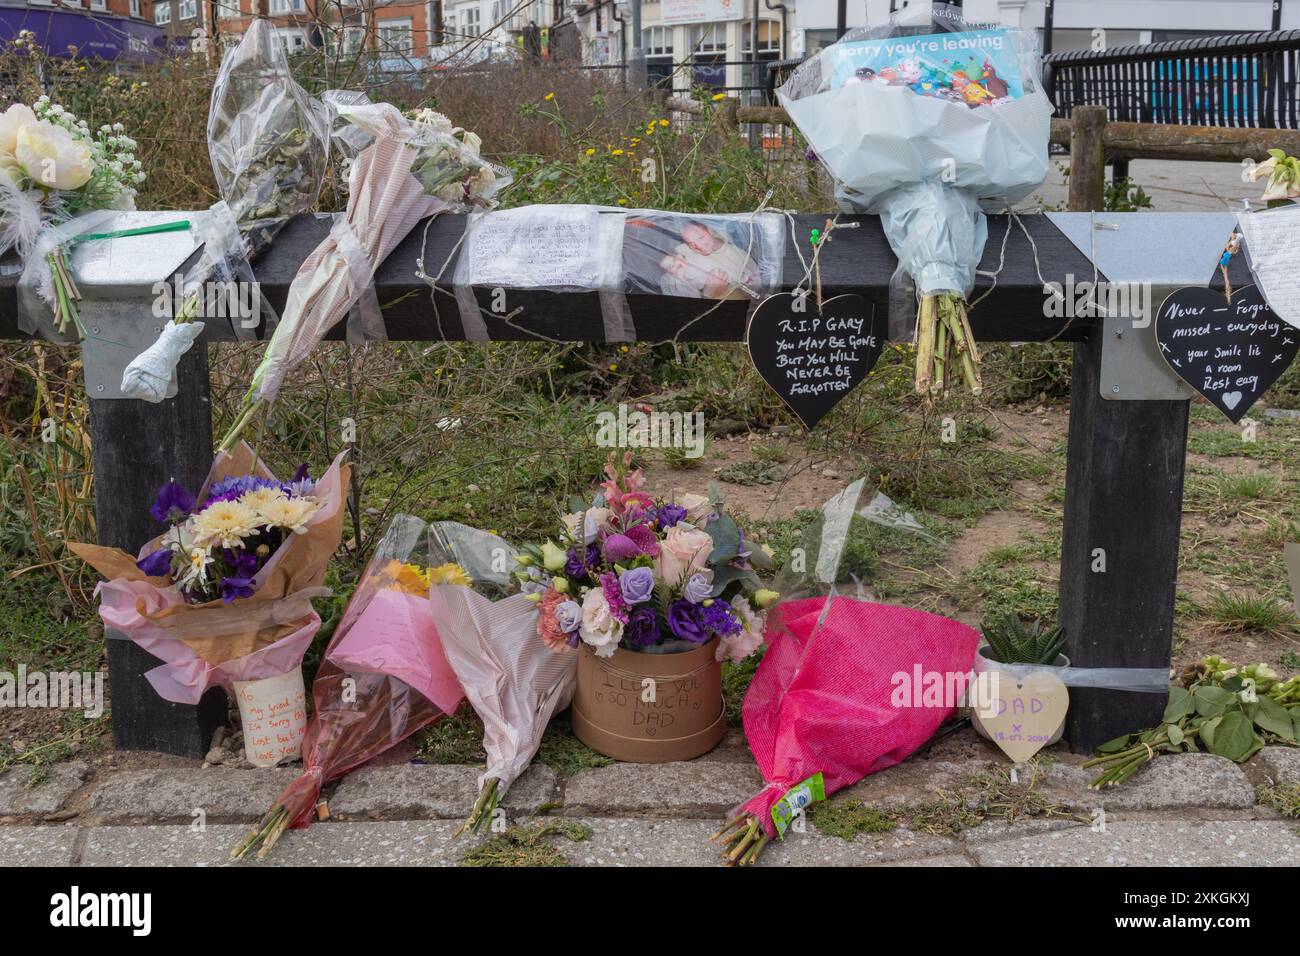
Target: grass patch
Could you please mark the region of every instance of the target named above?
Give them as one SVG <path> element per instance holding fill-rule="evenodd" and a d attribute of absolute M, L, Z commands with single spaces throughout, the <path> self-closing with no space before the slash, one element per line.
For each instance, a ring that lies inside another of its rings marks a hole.
<path fill-rule="evenodd" d="M 1276 633 L 1295 624 L 1295 616 L 1289 608 L 1275 598 L 1248 593 L 1239 593 L 1220 591 L 1213 596 L 1206 609 L 1207 615 L 1215 625 L 1225 630 Z"/>
<path fill-rule="evenodd" d="M 459 862 L 460 866 L 475 867 L 561 867 L 569 865 L 567 860 L 551 842 L 551 838 L 559 836 L 574 842 L 583 842 L 591 836 L 591 828 L 583 824 L 569 821 L 547 821 L 537 824 L 511 828 L 466 853 Z"/>
<path fill-rule="evenodd" d="M 730 464 L 722 468 L 717 475 L 719 479 L 728 483 L 746 486 L 767 485 L 779 483 L 784 479 L 785 473 L 780 464 L 775 462 L 757 460 Z"/>
<path fill-rule="evenodd" d="M 954 595 L 963 608 L 982 606 L 985 616 L 1004 616 L 1012 614 L 1025 618 L 1056 619 L 1058 608 L 1057 581 L 1018 558 L 1005 555 L 987 555 L 977 564 L 965 572 L 954 588 Z"/>
<path fill-rule="evenodd" d="M 1256 788 L 1257 799 L 1260 804 L 1275 810 L 1290 819 L 1300 819 L 1300 785 L 1291 784 L 1273 786 L 1261 785 Z"/>
<path fill-rule="evenodd" d="M 1046 762 L 1040 759 L 1033 762 L 1029 783 L 1012 783 L 1008 769 L 1000 768 L 969 776 L 957 791 L 937 791 L 937 799 L 910 806 L 879 808 L 858 800 L 834 800 L 814 805 L 808 817 L 822 832 L 850 841 L 858 834 L 887 832 L 900 827 L 916 832 L 949 837 L 991 819 L 1012 822 L 1032 818 L 1078 819 L 1073 815 L 1035 790 L 1038 768 Z"/>
<path fill-rule="evenodd" d="M 417 737 L 417 751 L 419 758 L 433 764 L 483 764 L 486 760 L 486 754 L 482 746 L 484 725 L 468 704 L 463 704 L 456 714 L 437 721 L 420 731 Z"/>
<path fill-rule="evenodd" d="M 612 763 L 611 759 L 600 754 L 583 744 L 573 733 L 568 712 L 553 718 L 542 739 L 536 758 L 537 762 L 549 767 L 562 777 L 571 776 L 582 770 L 606 766 Z"/>
<path fill-rule="evenodd" d="M 722 666 L 722 688 L 727 724 L 731 726 L 742 726 L 742 707 L 745 695 L 761 660 L 761 651 L 739 662 L 725 661 Z"/>

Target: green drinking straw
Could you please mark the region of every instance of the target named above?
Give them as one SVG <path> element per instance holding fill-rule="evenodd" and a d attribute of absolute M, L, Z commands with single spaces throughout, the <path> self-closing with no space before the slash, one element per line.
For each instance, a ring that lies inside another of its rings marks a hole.
<path fill-rule="evenodd" d="M 74 237 L 71 242 L 80 242 L 136 236 L 177 231 L 189 230 L 191 224 L 189 220 L 179 220 L 147 226 L 101 233 L 89 234 Z"/>

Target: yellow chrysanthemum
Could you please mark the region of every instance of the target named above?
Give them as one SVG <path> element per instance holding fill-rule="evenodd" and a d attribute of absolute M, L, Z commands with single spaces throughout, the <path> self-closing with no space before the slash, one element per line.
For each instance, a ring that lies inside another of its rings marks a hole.
<path fill-rule="evenodd" d="M 594 156 L 596 151 L 595 148 L 589 148 L 585 150 L 585 155 L 589 156 Z"/>
<path fill-rule="evenodd" d="M 439 566 L 430 568 L 428 572 L 428 578 L 431 585 L 451 584 L 469 587 L 473 584 L 472 580 L 464 568 L 458 564 L 449 562 Z"/>
<path fill-rule="evenodd" d="M 288 497 L 280 487 L 263 487 L 248 492 L 241 496 L 240 502 L 259 512 L 267 503 Z"/>
<path fill-rule="evenodd" d="M 260 523 L 268 527 L 279 528 L 294 533 L 301 534 L 307 531 L 307 522 L 319 509 L 319 503 L 309 498 L 284 498 L 270 501 L 258 512 Z"/>
<path fill-rule="evenodd" d="M 194 518 L 193 529 L 194 543 L 201 548 L 207 548 L 218 544 L 224 548 L 233 548 L 241 546 L 245 538 L 257 535 L 260 523 L 258 513 L 240 501 L 220 501 L 210 505 Z"/>
<path fill-rule="evenodd" d="M 418 596 L 427 594 L 429 585 L 428 571 L 415 565 L 392 560 L 384 567 L 384 575 L 392 581 L 394 589 Z"/>

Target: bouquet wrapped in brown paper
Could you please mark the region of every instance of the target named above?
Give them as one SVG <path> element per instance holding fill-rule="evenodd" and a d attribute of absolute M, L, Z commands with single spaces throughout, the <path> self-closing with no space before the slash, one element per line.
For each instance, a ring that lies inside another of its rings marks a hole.
<path fill-rule="evenodd" d="M 101 601 L 99 613 L 110 636 L 129 639 L 164 662 L 145 675 L 159 695 L 172 702 L 195 704 L 210 687 L 221 685 L 238 699 L 244 723 L 246 753 L 253 764 L 270 765 L 298 756 L 307 719 L 300 661 L 321 623 L 310 599 L 330 594 L 323 586 L 326 564 L 340 542 L 349 470 L 339 455 L 320 479 L 313 481 L 302 467 L 289 482 L 276 479 L 245 444 L 228 453 L 219 453 L 197 497 L 175 483 L 163 487 L 150 514 L 170 529 L 144 546 L 136 558 L 118 549 L 70 542 L 69 548 L 107 578 L 95 590 Z"/>

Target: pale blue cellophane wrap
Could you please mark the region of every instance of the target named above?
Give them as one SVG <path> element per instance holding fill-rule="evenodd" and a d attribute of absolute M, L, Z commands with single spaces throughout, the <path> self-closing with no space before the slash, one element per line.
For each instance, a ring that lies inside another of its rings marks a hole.
<path fill-rule="evenodd" d="M 855 81 L 834 88 L 831 83 L 842 44 L 918 34 L 961 32 L 985 27 L 963 24 L 952 15 L 923 28 L 891 26 L 856 30 L 800 65 L 777 93 L 779 101 L 837 183 L 837 197 L 844 211 L 877 214 L 899 262 L 899 271 L 911 277 L 920 293 L 970 293 L 987 234 L 983 211 L 1000 210 L 1030 194 L 1046 178 L 1052 106 L 1041 85 L 1039 55 L 1034 36 L 1019 30 L 1007 31 L 1020 67 L 1023 95 L 1008 102 L 973 109 L 958 101 L 919 95 L 907 87 Z"/>

